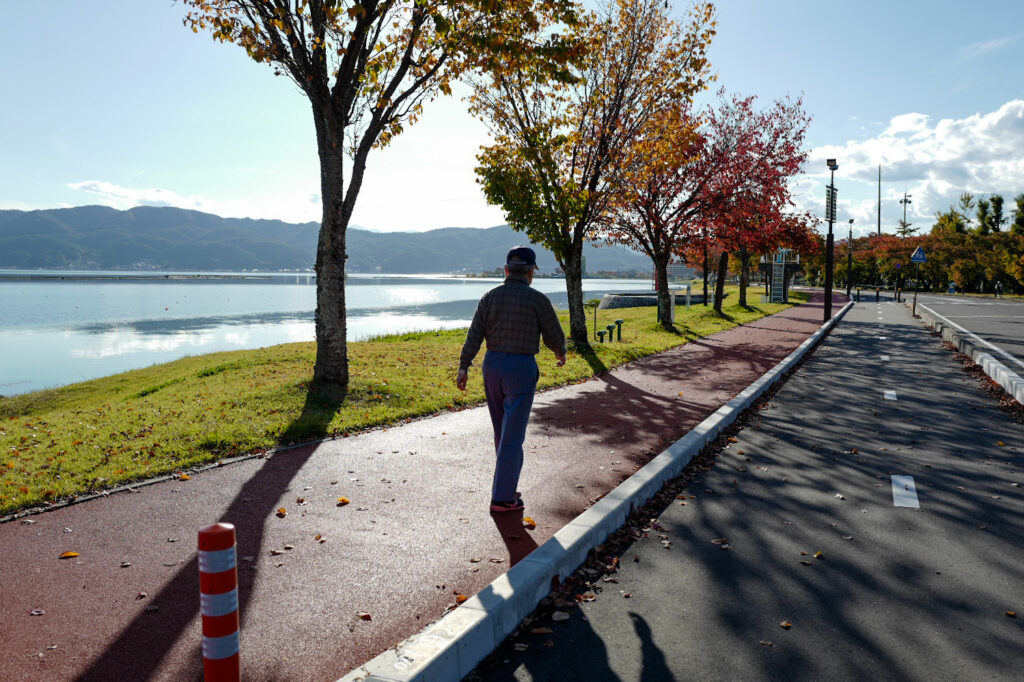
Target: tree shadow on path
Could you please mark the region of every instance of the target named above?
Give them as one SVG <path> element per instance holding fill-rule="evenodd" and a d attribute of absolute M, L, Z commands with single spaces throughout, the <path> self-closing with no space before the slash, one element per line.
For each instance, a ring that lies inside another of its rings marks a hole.
<path fill-rule="evenodd" d="M 161 666 L 167 653 L 177 646 L 190 646 L 192 664 L 177 679 L 202 679 L 201 639 L 197 636 L 191 644 L 179 641 L 199 615 L 199 583 L 197 559 L 194 554 L 149 602 L 160 607 L 158 611 L 143 612 L 131 621 L 90 667 L 79 676 L 77 680 L 152 679 L 161 675 Z M 237 542 L 239 615 L 243 623 L 256 576 L 254 564 L 240 560 L 246 556 L 260 557 L 265 525 L 280 499 L 317 447 L 314 443 L 274 454 L 247 480 L 219 519 L 210 519 L 210 523 L 220 521 L 235 524 Z M 287 444 L 299 440 L 308 441 L 327 436 L 330 422 L 345 398 L 345 392 L 318 390 L 311 385 L 301 414 L 282 432 L 280 443 Z"/>

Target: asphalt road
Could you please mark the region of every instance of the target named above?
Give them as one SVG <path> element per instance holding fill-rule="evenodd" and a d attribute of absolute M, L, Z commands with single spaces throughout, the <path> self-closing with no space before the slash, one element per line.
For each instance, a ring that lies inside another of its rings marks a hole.
<path fill-rule="evenodd" d="M 648 527 L 648 536 L 624 549 L 614 583 L 595 578 L 597 600 L 563 608 L 570 618 L 562 623 L 543 617 L 503 644 L 473 675 L 486 680 L 935 680 L 1021 680 L 1024 666 L 1024 430 L 977 385 L 902 304 L 870 301 L 855 306 L 831 335 L 722 451 L 713 467 L 683 489 L 685 505 L 674 499 Z M 553 633 L 531 634 L 538 627 L 552 628 Z"/>
<path fill-rule="evenodd" d="M 1024 372 L 1024 301 L 1017 299 L 1000 299 L 957 296 L 918 295 L 918 305 L 924 305 L 954 323 L 968 330 L 1005 353 L 998 353 L 1001 361 L 1014 371 L 1018 373 Z"/>

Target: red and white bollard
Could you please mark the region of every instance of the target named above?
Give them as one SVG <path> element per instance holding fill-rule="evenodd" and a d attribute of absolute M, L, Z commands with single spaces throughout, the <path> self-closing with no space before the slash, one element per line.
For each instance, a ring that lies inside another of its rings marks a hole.
<path fill-rule="evenodd" d="M 235 528 L 232 524 L 217 523 L 198 530 L 198 560 L 200 579 L 200 593 L 202 624 L 202 649 L 205 681 L 210 682 L 240 681 L 239 644 L 239 625 Z"/>

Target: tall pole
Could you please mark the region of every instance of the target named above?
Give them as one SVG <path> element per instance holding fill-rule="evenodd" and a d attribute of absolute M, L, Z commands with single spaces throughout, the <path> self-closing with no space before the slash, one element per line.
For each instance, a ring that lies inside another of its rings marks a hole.
<path fill-rule="evenodd" d="M 832 313 L 832 303 L 834 256 L 833 216 L 834 210 L 834 197 L 832 200 L 832 210 L 827 211 L 828 225 L 828 230 L 826 246 L 826 266 L 823 322 L 827 322 L 831 319 Z M 833 161 L 830 165 L 831 176 L 828 190 L 831 194 L 834 190 L 834 177 L 835 165 Z"/>
<path fill-rule="evenodd" d="M 878 172 L 878 192 L 877 215 L 877 235 L 880 236 L 881 234 L 881 166 L 879 163 Z"/>
<path fill-rule="evenodd" d="M 848 298 L 851 294 L 852 272 L 852 226 L 854 222 L 854 218 L 849 218 L 848 250 L 847 277 L 847 287 L 846 292 Z"/>
<path fill-rule="evenodd" d="M 903 199 L 899 201 L 903 206 L 903 220 L 901 224 L 901 228 L 902 232 L 901 236 L 909 236 L 909 232 L 906 230 L 909 226 L 906 221 L 906 212 L 908 204 L 912 203 L 910 197 L 911 195 L 905 192 Z"/>

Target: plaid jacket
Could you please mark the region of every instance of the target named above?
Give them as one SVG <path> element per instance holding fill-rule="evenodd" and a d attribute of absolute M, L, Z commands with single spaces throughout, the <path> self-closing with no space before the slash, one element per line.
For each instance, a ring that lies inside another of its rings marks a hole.
<path fill-rule="evenodd" d="M 461 353 L 459 370 L 468 369 L 479 350 L 482 342 L 486 339 L 488 351 L 524 354 L 537 354 L 539 350 L 539 338 L 543 336 L 544 344 L 558 356 L 564 356 L 566 352 L 566 339 L 552 304 L 544 294 L 530 287 L 524 277 L 508 276 L 503 284 L 489 291 L 480 300 Z"/>

